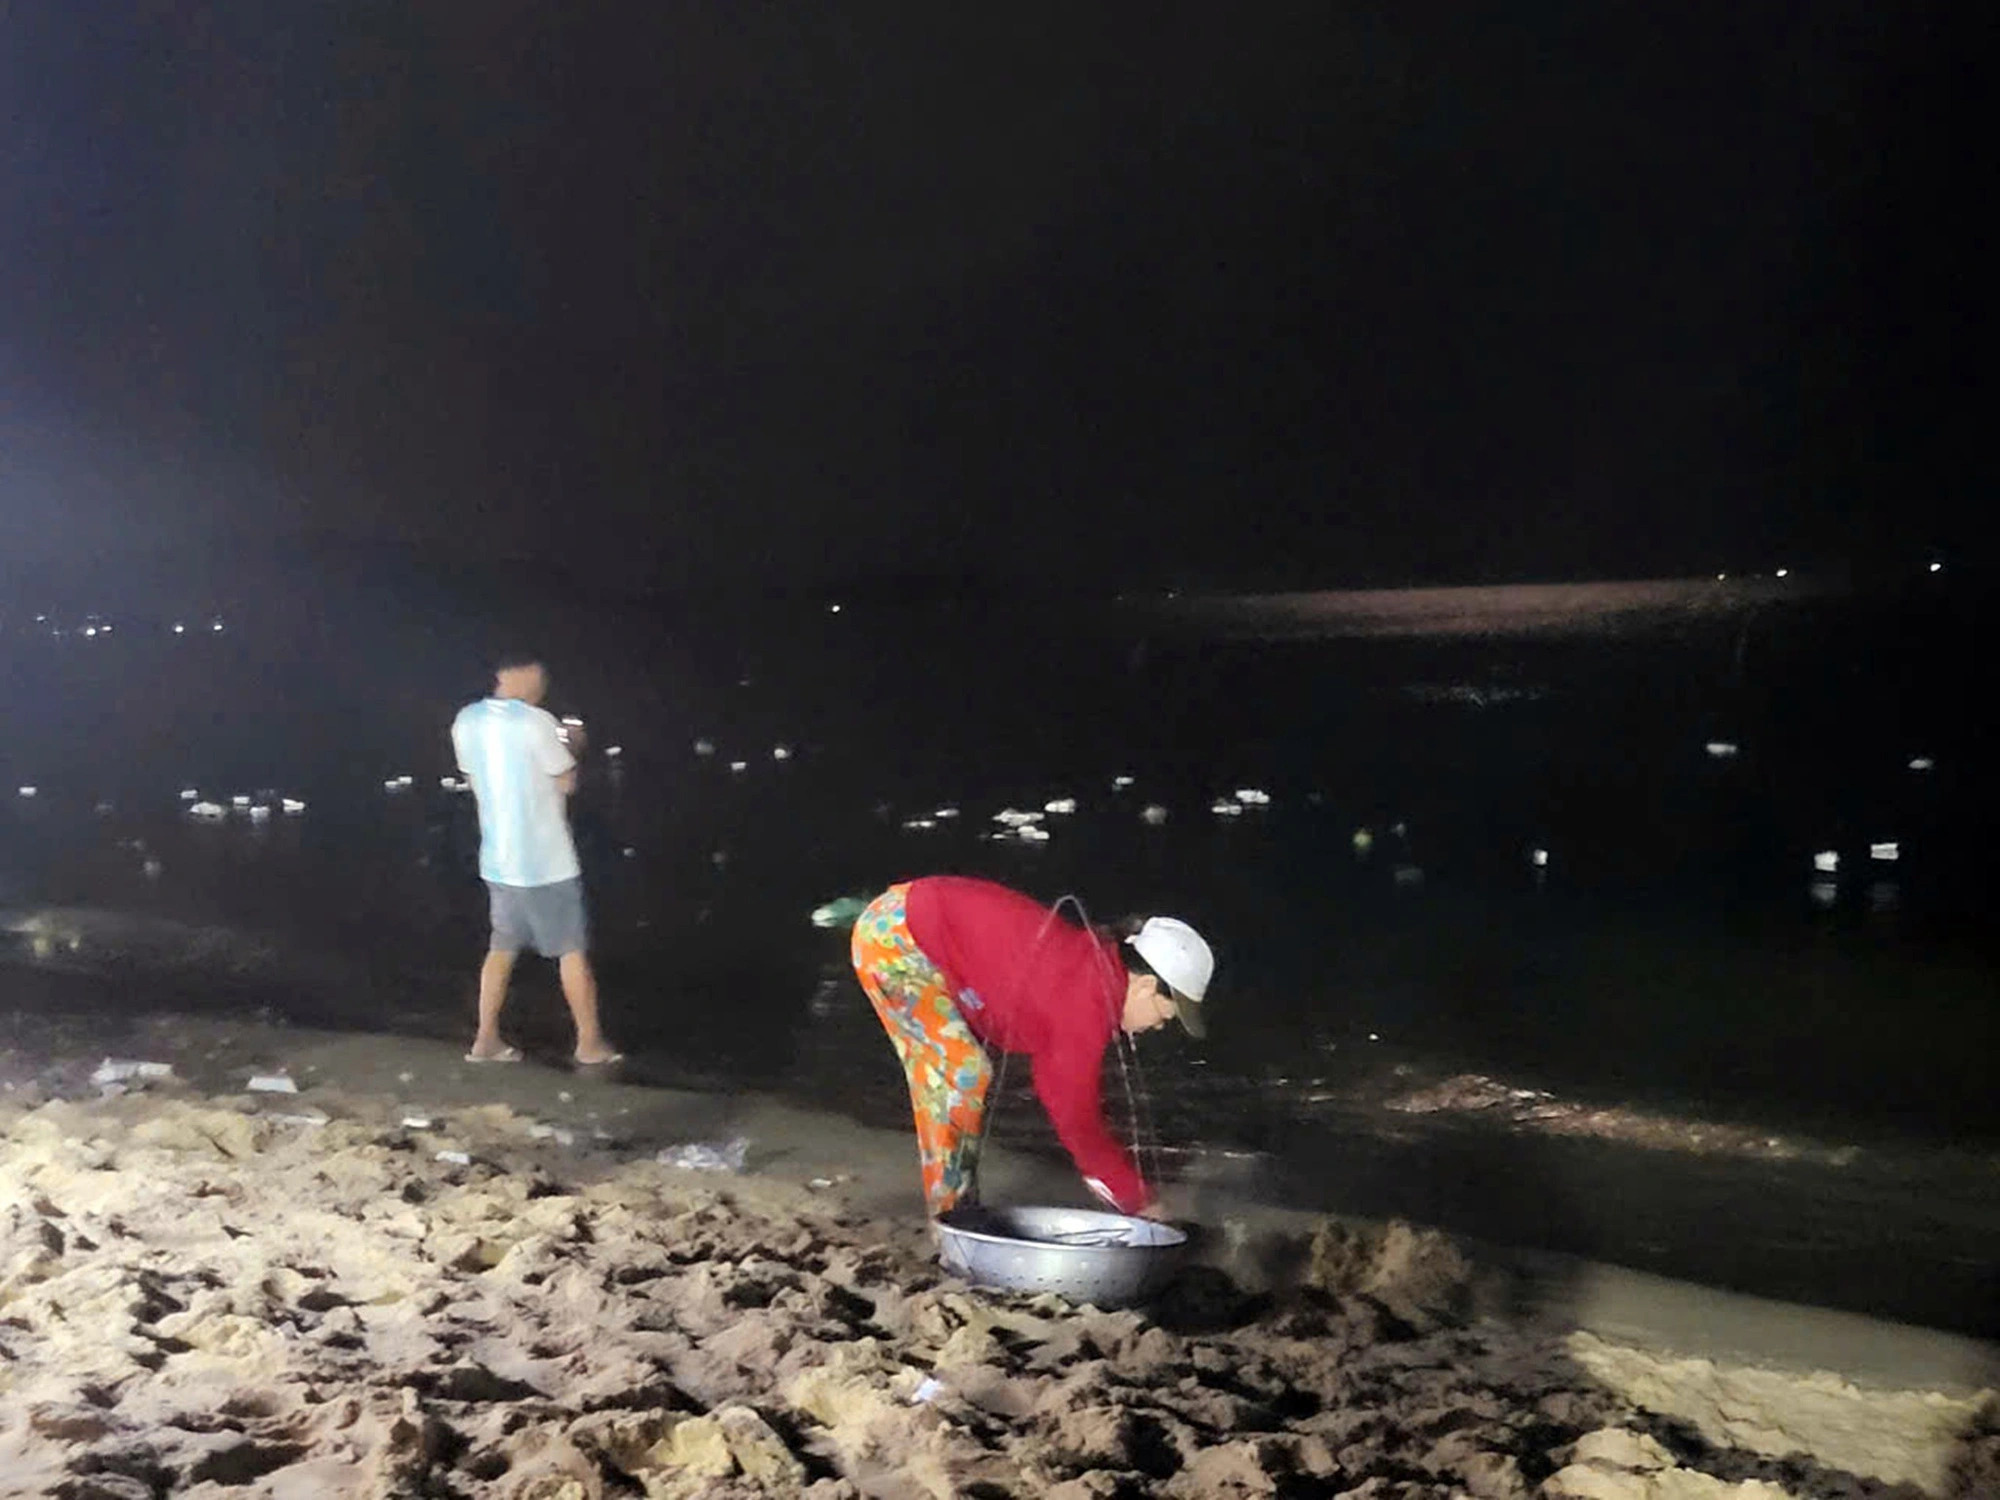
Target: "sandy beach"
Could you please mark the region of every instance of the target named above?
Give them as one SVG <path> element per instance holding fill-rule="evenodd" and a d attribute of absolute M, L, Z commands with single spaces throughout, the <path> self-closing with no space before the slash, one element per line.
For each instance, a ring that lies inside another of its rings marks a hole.
<path fill-rule="evenodd" d="M 122 1500 L 161 1496 L 328 1497 L 1062 1496 L 1629 1497 L 1633 1499 L 2000 1495 L 2000 1407 L 1991 1391 L 1994 1350 L 1966 1340 L 1575 1267 L 1549 1274 L 1417 1227 L 1316 1219 L 1190 1195 L 1175 1206 L 1206 1226 L 1197 1262 L 1157 1306 L 1117 1313 L 973 1290 L 941 1274 L 920 1221 L 908 1140 L 766 1099 L 639 1089 L 538 1064 L 475 1069 L 438 1043 L 158 1016 L 82 1035 L 36 1018 L 14 1026 L 0 1063 L 0 1495 Z M 995 1201 L 1073 1201 L 1077 1190 L 1057 1164 L 997 1152 L 986 1179 Z M 663 1148 L 743 1141 L 743 1173 L 663 1166 Z M 107 1047 L 117 1056 L 170 1063 L 172 1076 L 93 1084 Z M 248 1078 L 282 1069 L 298 1092 L 248 1092 Z"/>

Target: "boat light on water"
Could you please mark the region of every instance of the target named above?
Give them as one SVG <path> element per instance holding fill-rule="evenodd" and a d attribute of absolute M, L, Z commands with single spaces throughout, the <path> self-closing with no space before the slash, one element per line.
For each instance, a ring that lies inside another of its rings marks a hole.
<path fill-rule="evenodd" d="M 1813 854 L 1813 866 L 1817 872 L 1828 874 L 1836 873 L 1839 867 L 1840 857 L 1837 851 L 1825 850 Z"/>

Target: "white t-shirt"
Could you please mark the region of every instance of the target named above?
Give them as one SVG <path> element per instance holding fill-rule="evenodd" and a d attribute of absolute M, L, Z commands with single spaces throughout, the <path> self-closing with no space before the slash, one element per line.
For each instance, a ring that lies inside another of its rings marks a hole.
<path fill-rule="evenodd" d="M 558 720 L 545 711 L 519 699 L 489 698 L 462 708 L 451 728 L 457 763 L 476 793 L 481 833 L 480 872 L 483 879 L 496 884 L 525 887 L 547 885 L 579 877 L 580 867 L 567 819 L 565 795 L 556 780 L 576 763 L 560 736 Z"/>

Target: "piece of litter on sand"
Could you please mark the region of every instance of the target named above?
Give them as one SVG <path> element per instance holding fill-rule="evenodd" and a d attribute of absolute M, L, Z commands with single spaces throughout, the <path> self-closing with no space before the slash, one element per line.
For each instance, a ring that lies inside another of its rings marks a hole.
<path fill-rule="evenodd" d="M 401 1118 L 400 1123 L 403 1128 L 421 1130 L 429 1130 L 433 1123 L 431 1117 L 419 1114 L 408 1114 Z"/>
<path fill-rule="evenodd" d="M 946 1391 L 945 1385 L 935 1377 L 927 1376 L 921 1381 L 908 1398 L 909 1404 L 929 1404 Z"/>
<path fill-rule="evenodd" d="M 289 1076 L 283 1073 L 251 1075 L 246 1086 L 250 1091 L 293 1094 L 298 1092 L 297 1085 Z"/>
<path fill-rule="evenodd" d="M 398 1073 L 397 1077 L 398 1083 L 407 1084 L 414 1082 L 416 1076 L 413 1072 L 406 1071 Z"/>
<path fill-rule="evenodd" d="M 750 1141 L 746 1136 L 737 1136 L 721 1144 L 691 1143 L 661 1149 L 655 1158 L 660 1164 L 678 1169 L 709 1172 L 741 1173 L 745 1168 Z"/>
<path fill-rule="evenodd" d="M 172 1076 L 172 1064 L 162 1062 L 113 1059 L 107 1056 L 91 1076 L 91 1083 L 101 1086 L 136 1079 L 163 1078 Z"/>
<path fill-rule="evenodd" d="M 323 1126 L 330 1122 L 331 1116 L 315 1108 L 305 1112 L 274 1114 L 267 1117 L 276 1122 L 314 1127 Z"/>
<path fill-rule="evenodd" d="M 456 1150 L 445 1149 L 435 1152 L 435 1160 L 451 1164 L 465 1166 L 471 1164 L 471 1157 L 467 1152 Z"/>
<path fill-rule="evenodd" d="M 558 1102 L 567 1103 L 573 1102 L 573 1096 L 570 1091 L 564 1090 L 558 1092 L 557 1096 Z"/>

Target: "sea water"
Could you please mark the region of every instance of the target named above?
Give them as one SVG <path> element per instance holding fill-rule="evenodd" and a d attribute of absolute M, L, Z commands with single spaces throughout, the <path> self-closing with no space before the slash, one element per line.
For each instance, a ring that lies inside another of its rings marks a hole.
<path fill-rule="evenodd" d="M 1277 631 L 1130 610 L 851 606 L 838 617 L 746 610 L 706 634 L 581 613 L 554 634 L 555 699 L 622 754 L 590 761 L 574 807 L 608 1023 L 641 1078 L 771 1087 L 890 1126 L 908 1111 L 892 1057 L 845 964 L 845 936 L 811 926 L 815 906 L 927 872 L 983 873 L 1051 899 L 1074 892 L 1096 918 L 1159 910 L 1193 920 L 1218 950 L 1208 1043 L 1160 1032 L 1107 1075 L 1107 1111 L 1158 1151 L 1166 1175 L 1230 1182 L 1301 1205 L 1409 1215 L 1488 1235 L 1962 1327 L 1990 1317 L 2000 1106 L 1987 1078 L 2000 1034 L 1993 924 L 1991 715 L 1949 668 L 1986 605 L 1897 598 L 1770 606 L 1635 628 L 1615 620 L 1544 633 Z M 283 978 L 240 964 L 205 987 L 171 964 L 175 1000 L 272 1005 L 305 1021 L 456 1035 L 466 1027 L 485 914 L 472 799 L 448 785 L 450 713 L 481 689 L 476 653 L 433 627 L 319 618 L 311 631 L 236 627 L 200 641 L 126 627 L 110 642 L 9 635 L 1 645 L 21 724 L 0 749 L 0 786 L 37 788 L 0 806 L 0 904 L 142 914 L 299 956 Z M 97 923 L 94 949 L 11 944 L 7 960 L 114 972 L 131 995 L 141 966 Z M 520 1039 L 561 1051 L 565 1021 L 549 980 L 525 967 L 508 1020 Z M 1056 1149 L 1016 1067 L 993 1123 L 1008 1142 Z M 184 791 L 216 804 L 303 802 L 287 819 L 193 818 Z M 993 837 L 1002 808 L 1049 808 L 1045 842 Z"/>

